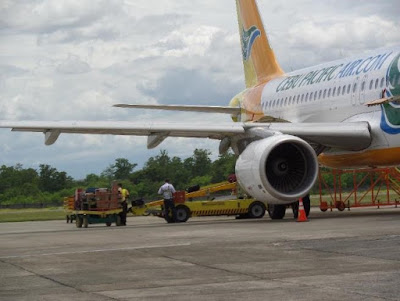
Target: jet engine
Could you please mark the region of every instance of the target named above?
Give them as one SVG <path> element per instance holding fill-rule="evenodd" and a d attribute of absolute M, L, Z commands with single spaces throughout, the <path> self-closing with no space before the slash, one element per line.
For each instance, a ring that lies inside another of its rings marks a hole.
<path fill-rule="evenodd" d="M 318 173 L 318 165 L 317 156 L 313 148 L 305 141 L 295 136 L 287 135 L 275 135 L 270 137 L 255 141 L 249 144 L 240 155 L 236 164 L 236 173 L 237 179 L 242 188 L 252 197 L 270 204 L 286 204 L 291 203 L 306 195 L 315 183 Z"/>

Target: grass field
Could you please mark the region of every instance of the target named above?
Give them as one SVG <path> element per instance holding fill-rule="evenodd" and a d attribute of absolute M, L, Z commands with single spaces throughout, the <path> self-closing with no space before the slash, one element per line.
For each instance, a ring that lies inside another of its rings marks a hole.
<path fill-rule="evenodd" d="M 65 220 L 65 214 L 63 208 L 47 208 L 43 209 L 0 209 L 0 223 L 5 222 L 13 222 L 34 221 L 58 220 Z"/>

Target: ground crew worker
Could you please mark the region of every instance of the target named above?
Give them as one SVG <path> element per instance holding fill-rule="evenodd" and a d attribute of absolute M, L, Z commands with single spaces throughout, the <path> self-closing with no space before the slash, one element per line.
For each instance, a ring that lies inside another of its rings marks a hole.
<path fill-rule="evenodd" d="M 128 209 L 127 200 L 129 196 L 129 191 L 126 189 L 122 187 L 122 183 L 119 183 L 118 186 L 118 192 L 122 208 L 122 212 L 120 213 L 121 221 L 121 225 L 126 226 L 126 218 Z"/>
<path fill-rule="evenodd" d="M 164 216 L 165 220 L 169 223 L 172 223 L 176 221 L 176 210 L 174 204 L 173 197 L 173 193 L 176 193 L 175 189 L 173 185 L 169 183 L 169 179 L 166 179 L 164 184 L 159 188 L 158 193 L 163 195 L 164 203 Z M 171 210 L 172 216 L 168 213 L 170 213 Z"/>

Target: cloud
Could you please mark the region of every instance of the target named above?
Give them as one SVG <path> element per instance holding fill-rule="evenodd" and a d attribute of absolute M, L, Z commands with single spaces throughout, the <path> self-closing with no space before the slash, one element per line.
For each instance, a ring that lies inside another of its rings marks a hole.
<path fill-rule="evenodd" d="M 72 74 L 85 73 L 90 71 L 91 69 L 88 63 L 84 62 L 85 61 L 80 60 L 78 56 L 70 55 L 67 59 L 59 64 L 56 69 L 58 72 L 68 74 Z"/>
<path fill-rule="evenodd" d="M 32 0 L 16 1 L 0 0 L 0 105 L 1 119 L 32 120 L 128 120 L 144 122 L 167 119 L 182 122 L 228 122 L 230 116 L 119 109 L 111 106 L 115 103 L 161 103 L 226 105 L 233 96 L 244 88 L 243 69 L 234 1 L 230 0 L 161 1 L 157 0 L 62 0 L 58 1 Z M 371 0 L 362 1 L 260 0 L 258 2 L 271 43 L 282 66 L 286 71 L 309 66 L 378 47 L 388 46 L 399 42 L 399 6 L 396 0 L 378 2 Z M 43 135 L 31 133 L 11 133 L 6 130 L 0 130 L 2 163 L 11 165 L 20 162 L 27 166 L 37 166 L 41 163 L 48 163 L 78 178 L 92 172 L 99 172 L 119 157 L 125 157 L 140 165 L 150 156 L 158 154 L 159 150 L 146 150 L 146 137 L 118 137 L 108 136 L 62 135 L 54 146 L 48 147 L 43 146 Z M 168 138 L 161 146 L 169 151 L 170 155 L 190 156 L 195 147 L 210 148 L 217 155 L 218 142 L 200 139 L 180 139 Z"/>

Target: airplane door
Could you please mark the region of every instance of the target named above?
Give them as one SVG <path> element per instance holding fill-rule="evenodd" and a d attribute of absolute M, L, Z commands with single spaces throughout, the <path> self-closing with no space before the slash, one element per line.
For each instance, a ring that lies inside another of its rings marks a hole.
<path fill-rule="evenodd" d="M 360 104 L 364 104 L 365 102 L 365 98 L 366 88 L 368 80 L 368 75 L 364 75 L 363 79 L 362 80 L 361 85 L 359 89 L 360 93 L 359 100 Z"/>
<path fill-rule="evenodd" d="M 351 102 L 353 106 L 355 106 L 358 98 L 359 98 L 359 92 L 358 94 L 359 84 L 359 77 L 357 77 L 354 81 L 352 86 L 351 87 Z"/>

